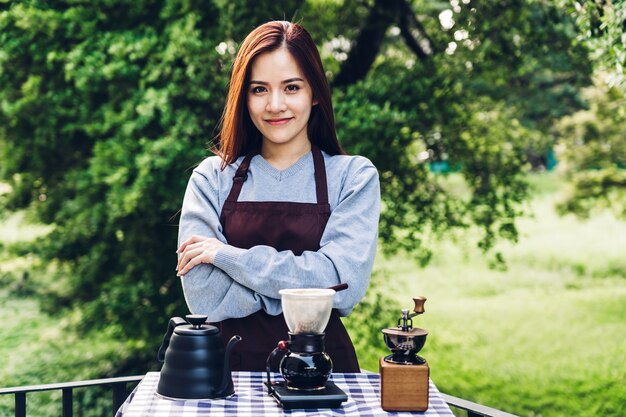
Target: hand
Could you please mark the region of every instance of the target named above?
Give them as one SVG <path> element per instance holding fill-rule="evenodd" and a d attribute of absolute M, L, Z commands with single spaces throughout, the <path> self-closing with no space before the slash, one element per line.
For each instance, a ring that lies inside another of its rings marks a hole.
<path fill-rule="evenodd" d="M 201 263 L 213 263 L 216 254 L 219 249 L 225 245 L 225 244 L 217 239 L 194 235 L 180 246 L 177 251 L 180 255 L 176 269 L 178 276 L 183 276 L 192 268 Z"/>

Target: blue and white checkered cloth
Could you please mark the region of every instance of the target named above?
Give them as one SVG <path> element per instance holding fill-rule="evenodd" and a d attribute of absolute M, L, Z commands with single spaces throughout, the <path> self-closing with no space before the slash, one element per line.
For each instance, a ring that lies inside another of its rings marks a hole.
<path fill-rule="evenodd" d="M 453 417 L 453 414 L 433 383 L 429 380 L 429 409 L 425 412 L 385 412 L 380 405 L 380 375 L 376 373 L 336 373 L 332 375 L 333 382 L 347 394 L 348 398 L 339 409 L 304 409 L 285 410 L 269 395 L 265 386 L 266 374 L 262 372 L 232 372 L 236 395 L 226 399 L 214 400 L 175 400 L 163 398 L 156 393 L 159 377 L 159 372 L 149 372 L 117 412 L 116 417 L 268 417 L 279 416 L 302 417 L 316 416 L 333 417 L 340 416 L 359 417 L 392 416 L 426 416 L 431 417 L 440 416 Z M 272 380 L 281 381 L 280 374 L 272 374 Z"/>

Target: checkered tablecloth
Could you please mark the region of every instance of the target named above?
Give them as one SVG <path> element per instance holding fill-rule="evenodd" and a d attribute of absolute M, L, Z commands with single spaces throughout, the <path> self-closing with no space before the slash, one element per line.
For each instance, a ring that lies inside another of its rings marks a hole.
<path fill-rule="evenodd" d="M 373 373 L 347 374 L 337 373 L 332 375 L 333 382 L 347 393 L 348 399 L 340 408 L 332 409 L 283 410 L 268 393 L 265 386 L 266 374 L 261 372 L 233 372 L 233 380 L 236 394 L 228 399 L 214 400 L 176 400 L 166 399 L 155 393 L 159 378 L 159 372 L 149 372 L 117 412 L 116 417 L 199 417 L 203 416 L 220 417 L 259 417 L 288 416 L 294 417 L 315 416 L 335 417 L 340 416 L 363 417 L 386 416 L 426 416 L 430 417 L 441 416 L 453 417 L 451 410 L 442 398 L 434 384 L 429 380 L 429 409 L 425 412 L 386 412 L 380 407 L 379 392 L 379 374 Z M 273 380 L 280 380 L 279 374 L 272 374 Z"/>

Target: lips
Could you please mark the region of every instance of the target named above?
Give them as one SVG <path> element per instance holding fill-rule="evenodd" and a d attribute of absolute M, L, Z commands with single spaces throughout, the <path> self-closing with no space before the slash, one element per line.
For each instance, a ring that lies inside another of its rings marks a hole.
<path fill-rule="evenodd" d="M 282 118 L 280 119 L 269 119 L 265 120 L 267 123 L 273 126 L 276 126 L 283 125 L 289 122 L 292 118 Z"/>

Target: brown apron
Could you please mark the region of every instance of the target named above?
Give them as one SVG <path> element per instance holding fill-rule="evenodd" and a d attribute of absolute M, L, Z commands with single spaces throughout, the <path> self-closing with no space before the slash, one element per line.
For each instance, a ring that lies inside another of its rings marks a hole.
<path fill-rule="evenodd" d="M 320 241 L 330 214 L 325 167 L 322 152 L 313 145 L 312 150 L 315 174 L 317 203 L 273 202 L 238 202 L 237 200 L 247 176 L 247 171 L 253 155 L 247 155 L 242 162 L 233 179 L 233 185 L 221 212 L 220 220 L 227 242 L 233 246 L 246 249 L 259 245 L 271 246 L 278 251 L 291 250 L 297 257 L 307 250 L 316 252 L 320 247 Z M 217 324 L 221 330 L 222 336 L 226 342 L 234 335 L 239 335 L 244 339 L 235 345 L 231 358 L 231 369 L 246 371 L 265 371 L 266 360 L 279 341 L 288 339 L 288 330 L 283 315 L 272 316 L 261 310 L 244 318 L 228 319 Z M 325 342 L 326 352 L 333 358 L 333 372 L 360 372 L 358 361 L 351 340 L 336 311 L 333 310 L 325 332 Z"/>

